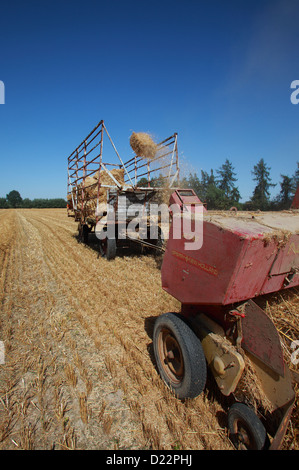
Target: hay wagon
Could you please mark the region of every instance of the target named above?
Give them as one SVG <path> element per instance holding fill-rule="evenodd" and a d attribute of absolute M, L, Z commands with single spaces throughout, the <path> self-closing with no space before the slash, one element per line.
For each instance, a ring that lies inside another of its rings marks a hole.
<path fill-rule="evenodd" d="M 179 166 L 177 140 L 176 133 L 156 145 L 147 134 L 141 133 L 137 134 L 133 133 L 130 140 L 131 145 L 134 150 L 134 156 L 124 162 L 108 132 L 102 119 L 97 125 L 72 153 L 68 158 L 68 175 L 67 212 L 69 217 L 74 217 L 78 223 L 79 239 L 87 244 L 89 236 L 92 232 L 96 234 L 100 241 L 100 248 L 102 255 L 111 260 L 116 256 L 117 247 L 128 242 L 156 249 L 160 249 L 161 231 L 157 218 L 156 229 L 150 232 L 149 204 L 154 201 L 161 202 L 162 194 L 175 186 L 179 181 Z M 137 217 L 134 209 L 139 211 Z"/>

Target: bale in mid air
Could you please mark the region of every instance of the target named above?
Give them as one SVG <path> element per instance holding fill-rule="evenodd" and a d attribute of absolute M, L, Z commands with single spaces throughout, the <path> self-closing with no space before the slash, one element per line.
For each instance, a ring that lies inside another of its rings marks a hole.
<path fill-rule="evenodd" d="M 133 132 L 130 138 L 130 144 L 133 150 L 137 156 L 145 158 L 151 160 L 155 158 L 158 149 L 158 145 L 154 142 L 152 138 L 149 134 L 142 132 L 137 133 Z"/>

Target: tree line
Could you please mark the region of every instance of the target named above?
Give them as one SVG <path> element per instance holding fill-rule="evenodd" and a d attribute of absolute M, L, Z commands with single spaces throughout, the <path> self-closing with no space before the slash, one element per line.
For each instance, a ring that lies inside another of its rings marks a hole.
<path fill-rule="evenodd" d="M 215 172 L 212 168 L 209 172 L 201 170 L 200 176 L 195 172 L 189 174 L 189 176 L 183 178 L 180 183 L 180 187 L 193 189 L 201 201 L 206 203 L 208 209 L 227 210 L 234 206 L 239 210 L 280 210 L 289 209 L 299 183 L 299 162 L 297 162 L 297 166 L 292 176 L 281 174 L 279 183 L 273 183 L 270 174 L 271 169 L 266 163 L 262 157 L 252 170 L 252 177 L 255 184 L 251 198 L 245 202 L 240 202 L 241 196 L 237 183 L 237 178 L 232 163 L 227 159 Z M 67 203 L 63 198 L 50 199 L 23 199 L 18 191 L 14 190 L 4 197 L 0 198 L 0 208 L 65 208 Z M 151 180 L 153 186 L 160 187 L 164 185 L 165 180 L 162 175 Z M 271 199 L 270 188 L 278 186 L 278 194 Z M 147 187 L 147 178 L 141 178 L 138 182 L 138 186 L 143 187 Z"/>
<path fill-rule="evenodd" d="M 5 198 L 0 196 L 0 209 L 15 208 L 66 208 L 66 201 L 62 198 L 45 199 L 41 198 L 34 199 L 32 200 L 28 198 L 22 199 L 20 193 L 16 190 L 12 190 L 7 194 Z"/>
<path fill-rule="evenodd" d="M 278 188 L 279 192 L 274 198 L 271 198 L 270 189 L 277 186 L 277 183 L 273 183 L 270 174 L 271 169 L 266 163 L 262 157 L 252 170 L 252 176 L 255 186 L 251 198 L 245 202 L 240 202 L 241 196 L 237 183 L 237 177 L 231 162 L 227 159 L 221 167 L 215 171 L 211 168 L 210 173 L 202 170 L 200 176 L 196 173 L 190 173 L 189 176 L 183 178 L 180 183 L 180 187 L 193 189 L 201 201 L 206 203 L 208 209 L 228 210 L 234 206 L 239 210 L 255 210 L 270 211 L 289 209 L 299 183 L 299 162 L 297 162 L 297 168 L 292 176 L 281 174 Z M 164 178 L 161 175 L 153 181 L 156 187 L 163 186 Z M 142 178 L 138 183 L 139 186 L 147 186 L 147 178 Z"/>

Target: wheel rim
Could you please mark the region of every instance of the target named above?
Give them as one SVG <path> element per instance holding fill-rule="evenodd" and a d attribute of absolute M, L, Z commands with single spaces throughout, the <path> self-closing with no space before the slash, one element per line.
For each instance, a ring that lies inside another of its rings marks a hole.
<path fill-rule="evenodd" d="M 255 447 L 253 438 L 249 428 L 244 421 L 244 420 L 236 418 L 233 424 L 233 430 L 235 439 L 237 446 L 241 449 L 254 449 Z"/>
<path fill-rule="evenodd" d="M 174 384 L 179 384 L 182 380 L 184 376 L 184 364 L 183 357 L 181 349 L 177 340 L 168 329 L 165 328 L 160 331 L 158 338 L 158 352 L 161 363 L 163 370 L 170 381 Z"/>

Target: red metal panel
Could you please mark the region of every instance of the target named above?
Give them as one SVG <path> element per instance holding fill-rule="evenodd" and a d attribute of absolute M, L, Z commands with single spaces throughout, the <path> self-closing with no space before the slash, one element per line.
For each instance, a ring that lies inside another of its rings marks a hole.
<path fill-rule="evenodd" d="M 243 335 L 242 344 L 242 348 L 248 351 L 258 358 L 272 370 L 281 376 L 284 376 L 284 370 L 285 368 L 282 350 L 278 333 L 273 323 L 263 310 L 253 301 L 249 300 L 246 304 L 244 317 L 242 319 L 242 331 Z"/>
<path fill-rule="evenodd" d="M 203 205 L 203 204 L 195 193 L 194 190 L 190 189 L 179 189 L 172 193 L 170 197 L 169 204 L 171 205 L 175 204 L 183 210 L 195 213 L 195 205 L 199 205 L 203 206 L 203 211 L 206 212 L 207 210 Z"/>
<path fill-rule="evenodd" d="M 298 186 L 293 200 L 291 206 L 292 209 L 299 209 L 299 186 Z"/>
<path fill-rule="evenodd" d="M 182 235 L 180 240 L 174 240 L 171 229 L 162 267 L 162 287 L 173 296 L 185 304 L 202 305 L 226 305 L 256 297 L 256 296 L 294 286 L 299 284 L 299 233 L 288 234 L 285 239 L 277 237 L 281 226 L 284 222 L 289 223 L 289 228 L 297 233 L 298 219 L 283 218 L 281 214 L 270 214 L 268 218 L 251 220 L 250 215 L 242 217 L 228 217 L 220 216 L 214 219 L 208 212 L 203 221 L 203 247 L 199 250 L 187 251 L 184 246 L 185 240 Z M 272 223 L 273 229 L 267 226 L 266 222 Z"/>
<path fill-rule="evenodd" d="M 240 237 L 232 232 L 223 230 L 219 227 L 209 222 L 205 222 L 203 245 L 201 249 L 193 251 L 186 251 L 184 247 L 186 240 L 182 237 L 178 240 L 173 239 L 171 229 L 169 238 L 164 256 L 162 268 L 162 287 L 173 296 L 185 304 L 219 304 L 223 303 L 224 297 L 233 273 L 236 268 L 240 254 L 243 248 L 244 242 Z"/>

